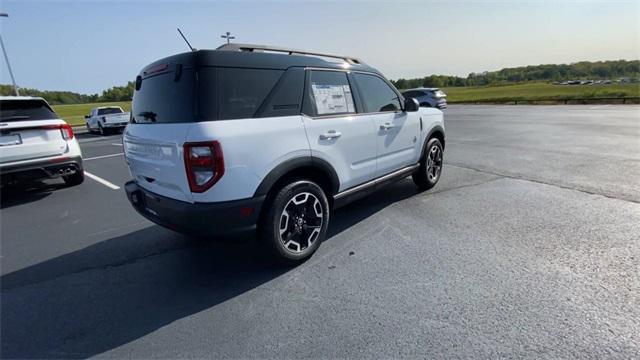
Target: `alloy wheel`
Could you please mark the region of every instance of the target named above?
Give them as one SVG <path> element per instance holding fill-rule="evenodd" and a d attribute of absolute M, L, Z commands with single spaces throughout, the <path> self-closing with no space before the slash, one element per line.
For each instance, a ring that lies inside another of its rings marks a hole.
<path fill-rule="evenodd" d="M 321 203 L 315 195 L 309 192 L 302 192 L 292 197 L 286 204 L 280 217 L 279 230 L 279 238 L 285 248 L 289 251 L 296 254 L 302 253 L 313 245 L 318 238 L 324 221 L 324 215 Z"/>
<path fill-rule="evenodd" d="M 427 176 L 429 181 L 433 182 L 437 180 L 441 172 L 443 160 L 442 162 L 442 149 L 437 145 L 433 145 L 429 151 L 427 159 Z"/>

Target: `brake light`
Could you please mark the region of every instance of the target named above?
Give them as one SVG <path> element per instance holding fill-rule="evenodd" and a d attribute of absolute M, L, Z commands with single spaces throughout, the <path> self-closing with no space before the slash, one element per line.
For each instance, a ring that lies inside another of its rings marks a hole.
<path fill-rule="evenodd" d="M 67 124 L 64 124 L 60 125 L 48 125 L 37 127 L 41 129 L 51 130 L 60 129 L 63 139 L 68 140 L 69 140 L 73 139 L 74 135 L 73 131 L 71 126 Z"/>
<path fill-rule="evenodd" d="M 185 143 L 183 147 L 184 151 L 185 168 L 191 192 L 197 193 L 201 193 L 212 187 L 224 174 L 224 161 L 220 143 L 216 141 L 210 142 Z"/>
<path fill-rule="evenodd" d="M 65 124 L 61 126 L 61 129 L 62 135 L 65 140 L 69 140 L 73 139 L 74 135 L 71 125 Z"/>
<path fill-rule="evenodd" d="M 155 65 L 144 70 L 143 74 L 146 76 L 151 75 L 156 73 L 161 72 L 167 69 L 168 68 L 168 64 L 157 64 L 159 65 Z"/>

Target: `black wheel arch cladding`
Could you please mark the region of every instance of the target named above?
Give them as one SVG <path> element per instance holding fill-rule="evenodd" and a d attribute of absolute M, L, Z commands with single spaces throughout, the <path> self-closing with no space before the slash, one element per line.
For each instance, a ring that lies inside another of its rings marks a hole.
<path fill-rule="evenodd" d="M 294 174 L 304 176 L 306 172 L 311 171 L 315 172 L 313 173 L 310 180 L 316 180 L 312 178 L 319 173 L 327 180 L 325 184 L 318 184 L 322 187 L 324 186 L 329 188 L 323 190 L 330 190 L 326 197 L 334 195 L 339 190 L 339 180 L 336 172 L 330 164 L 324 160 L 308 156 L 290 159 L 280 164 L 270 171 L 264 178 L 254 193 L 254 197 L 259 196 L 267 195 L 272 188 L 282 179 Z"/>

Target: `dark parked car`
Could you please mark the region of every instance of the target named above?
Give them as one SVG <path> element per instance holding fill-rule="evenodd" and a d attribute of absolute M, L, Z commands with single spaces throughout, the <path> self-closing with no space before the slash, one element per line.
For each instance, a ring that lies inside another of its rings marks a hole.
<path fill-rule="evenodd" d="M 440 109 L 446 108 L 447 104 L 446 99 L 446 95 L 443 91 L 438 88 L 418 88 L 414 89 L 410 89 L 402 93 L 404 97 L 408 97 L 415 98 L 419 103 L 421 107 L 432 107 Z"/>

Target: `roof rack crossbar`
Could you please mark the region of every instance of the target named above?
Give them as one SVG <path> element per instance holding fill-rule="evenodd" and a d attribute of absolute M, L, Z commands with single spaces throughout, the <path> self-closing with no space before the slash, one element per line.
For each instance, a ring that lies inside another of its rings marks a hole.
<path fill-rule="evenodd" d="M 307 55 L 341 59 L 349 63 L 356 64 L 364 64 L 358 58 L 347 56 L 326 53 L 314 52 L 282 47 L 263 45 L 232 43 L 228 44 L 224 44 L 215 50 L 230 51 L 246 51 L 251 52 L 256 51 L 268 51 L 288 53 L 288 55 Z"/>

